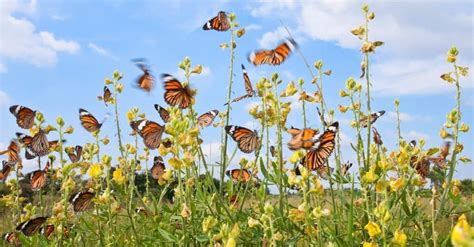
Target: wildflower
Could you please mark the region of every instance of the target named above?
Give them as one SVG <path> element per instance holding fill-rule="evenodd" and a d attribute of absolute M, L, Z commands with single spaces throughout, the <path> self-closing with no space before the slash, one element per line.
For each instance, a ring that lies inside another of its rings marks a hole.
<path fill-rule="evenodd" d="M 182 162 L 180 159 L 174 157 L 168 160 L 168 165 L 169 163 L 171 167 L 172 166 L 175 170 L 179 170 L 181 168 Z"/>
<path fill-rule="evenodd" d="M 404 186 L 404 179 L 402 178 L 398 178 L 398 179 L 390 181 L 390 185 L 391 191 L 395 192 L 397 191 Z"/>
<path fill-rule="evenodd" d="M 236 34 L 238 38 L 242 37 L 245 33 L 246 32 L 245 28 L 243 28 L 239 29 L 236 33 Z"/>
<path fill-rule="evenodd" d="M 453 228 L 451 235 L 451 243 L 455 246 L 473 246 L 474 242 L 474 232 L 467 221 L 466 215 L 462 214 L 459 218 L 456 224 Z"/>
<path fill-rule="evenodd" d="M 62 117 L 57 117 L 56 119 L 56 123 L 60 126 L 64 126 L 64 121 Z"/>
<path fill-rule="evenodd" d="M 378 235 L 381 234 L 381 230 L 377 223 L 370 221 L 365 226 L 364 228 L 368 233 L 371 238 L 373 238 Z"/>
<path fill-rule="evenodd" d="M 119 93 L 121 93 L 123 91 L 124 85 L 125 84 L 119 83 L 118 83 L 116 87 L 116 91 Z"/>
<path fill-rule="evenodd" d="M 320 69 L 323 67 L 323 63 L 322 60 L 318 60 L 314 63 L 314 67 L 319 70 Z"/>
<path fill-rule="evenodd" d="M 341 97 L 346 97 L 350 95 L 346 93 L 348 92 L 345 92 L 342 88 L 339 93 L 340 98 Z"/>
<path fill-rule="evenodd" d="M 395 244 L 401 246 L 406 246 L 407 241 L 407 237 L 405 233 L 401 230 L 399 229 L 395 231 L 393 240 L 391 241 Z"/>
<path fill-rule="evenodd" d="M 100 164 L 96 163 L 90 167 L 89 174 L 92 178 L 97 178 L 101 176 L 103 172 L 102 171 L 102 166 L 101 168 Z"/>
<path fill-rule="evenodd" d="M 252 228 L 259 225 L 259 221 L 250 217 L 248 218 L 248 222 L 247 222 L 249 227 Z"/>
<path fill-rule="evenodd" d="M 356 84 L 355 80 L 351 77 L 349 77 L 346 81 L 346 89 L 350 91 L 353 90 L 356 85 Z"/>
<path fill-rule="evenodd" d="M 278 232 L 274 234 L 273 237 L 276 241 L 280 241 L 283 240 L 283 236 L 281 232 Z"/>
<path fill-rule="evenodd" d="M 348 106 L 339 105 L 339 110 L 341 113 L 345 113 L 349 108 Z"/>
<path fill-rule="evenodd" d="M 459 52 L 456 47 L 452 46 L 448 52 L 447 57 L 447 61 L 450 63 L 454 63 L 456 60 L 456 58 L 459 53 Z"/>
<path fill-rule="evenodd" d="M 225 246 L 228 247 L 234 247 L 236 246 L 236 242 L 235 238 L 231 237 L 227 240 L 227 241 Z"/>
<path fill-rule="evenodd" d="M 304 211 L 297 209 L 290 209 L 289 214 L 289 218 L 292 222 L 296 223 L 299 222 L 303 222 L 305 219 L 305 215 Z"/>
<path fill-rule="evenodd" d="M 274 209 L 272 205 L 268 202 L 267 202 L 264 207 L 264 209 L 265 213 L 270 214 L 272 214 Z"/>
<path fill-rule="evenodd" d="M 191 73 L 197 74 L 201 74 L 202 72 L 202 65 L 198 64 L 195 68 L 192 69 Z"/>
<path fill-rule="evenodd" d="M 202 223 L 202 228 L 204 233 L 206 233 L 211 229 L 218 223 L 217 219 L 212 216 L 208 216 L 210 217 L 205 218 Z"/>
<path fill-rule="evenodd" d="M 469 130 L 469 125 L 468 125 L 464 123 L 462 123 L 459 129 L 461 132 L 468 132 Z"/>
<path fill-rule="evenodd" d="M 373 182 L 377 179 L 377 175 L 375 173 L 374 169 L 370 169 L 367 173 L 364 174 L 363 179 L 366 183 L 370 183 L 369 184 Z"/>
<path fill-rule="evenodd" d="M 105 145 L 107 145 L 111 142 L 110 141 L 107 135 L 100 141 Z"/>
<path fill-rule="evenodd" d="M 297 91 L 297 90 L 293 81 L 290 81 L 288 84 L 286 90 L 282 92 L 280 96 L 282 97 L 286 97 L 294 95 Z"/>
<path fill-rule="evenodd" d="M 72 134 L 74 132 L 74 128 L 72 126 L 68 126 L 70 127 L 67 127 L 65 131 L 63 132 L 67 134 Z"/>
<path fill-rule="evenodd" d="M 377 243 L 373 242 L 365 242 L 364 240 L 363 245 L 363 247 L 377 247 L 378 246 Z"/>
<path fill-rule="evenodd" d="M 121 169 L 119 168 L 117 168 L 113 173 L 113 180 L 118 184 L 123 184 L 125 181 L 125 177 L 124 177 Z"/>
<path fill-rule="evenodd" d="M 183 203 L 183 207 L 181 212 L 181 216 L 184 218 L 189 218 L 191 216 L 191 212 L 185 203 L 184 205 Z"/>

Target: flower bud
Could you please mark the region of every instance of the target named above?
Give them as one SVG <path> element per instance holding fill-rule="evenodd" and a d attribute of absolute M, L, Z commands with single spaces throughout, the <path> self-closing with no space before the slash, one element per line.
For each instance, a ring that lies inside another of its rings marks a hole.
<path fill-rule="evenodd" d="M 314 63 L 314 67 L 319 70 L 323 67 L 323 61 L 322 60 L 318 60 Z"/>
<path fill-rule="evenodd" d="M 236 34 L 238 38 L 242 37 L 245 33 L 246 32 L 245 28 L 243 28 L 239 29 L 236 33 Z"/>
<path fill-rule="evenodd" d="M 198 64 L 191 72 L 191 73 L 200 74 L 202 73 L 202 65 Z"/>
<path fill-rule="evenodd" d="M 64 126 L 64 121 L 62 117 L 58 117 L 56 118 L 56 122 L 60 127 Z"/>

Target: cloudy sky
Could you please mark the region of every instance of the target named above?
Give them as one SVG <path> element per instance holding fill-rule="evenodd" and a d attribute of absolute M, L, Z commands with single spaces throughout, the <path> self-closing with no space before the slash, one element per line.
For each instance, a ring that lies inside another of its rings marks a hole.
<path fill-rule="evenodd" d="M 66 122 L 76 127 L 74 135 L 68 137 L 69 144 L 91 142 L 92 138 L 80 127 L 77 110 L 81 106 L 100 118 L 113 111 L 97 101 L 96 96 L 101 94 L 104 78 L 111 76 L 113 70 L 118 69 L 124 73 L 125 90 L 120 99 L 120 110 L 125 129 L 125 112 L 134 106 L 147 113 L 148 118 L 160 121 L 153 108 L 154 103 L 164 104 L 160 82 L 153 92 L 148 94 L 134 88 L 133 83 L 140 71 L 129 60 L 139 57 L 146 57 L 156 78 L 161 73 L 169 73 L 181 78 L 177 65 L 185 56 L 189 56 L 194 64 L 203 64 L 204 73 L 191 79 L 193 87 L 198 89 L 196 109 L 200 112 L 216 109 L 223 110 L 228 76 L 228 50 L 219 49 L 219 44 L 229 40 L 229 33 L 207 32 L 201 30 L 202 25 L 220 10 L 234 11 L 241 26 L 246 27 L 247 33 L 238 42 L 236 52 L 236 84 L 234 95 L 243 94 L 243 82 L 239 67 L 240 63 L 247 65 L 251 79 L 255 82 L 263 77 L 279 71 L 285 83 L 300 78 L 311 80 L 300 57 L 295 55 L 279 67 L 264 66 L 256 68 L 248 64 L 246 55 L 254 49 L 271 48 L 287 36 L 279 20 L 287 25 L 310 63 L 322 58 L 327 69 L 332 69 L 333 75 L 325 80 L 325 96 L 328 106 L 336 109 L 339 104 L 348 103 L 337 95 L 348 77 L 358 77 L 361 58 L 360 41 L 348 31 L 363 22 L 359 1 L 287 1 L 254 1 L 246 3 L 223 1 L 112 1 L 27 1 L 7 0 L 0 3 L 0 149 L 5 148 L 15 132 L 20 130 L 8 110 L 9 105 L 22 104 L 44 113 L 49 123 L 53 123 L 56 116 L 62 115 Z M 406 140 L 424 138 L 430 147 L 443 143 L 438 134 L 447 114 L 454 106 L 454 87 L 439 79 L 440 74 L 452 69 L 445 61 L 445 53 L 454 44 L 460 49 L 459 65 L 473 67 L 473 5 L 471 1 L 399 1 L 368 1 L 376 16 L 370 27 L 370 37 L 386 42 L 372 58 L 373 109 L 388 111 L 376 125 L 388 146 L 394 148 L 396 143 L 395 120 L 393 101 L 398 98 L 401 102 L 402 134 Z M 473 81 L 471 76 L 462 80 L 463 93 L 462 97 L 463 119 L 468 125 L 473 125 Z M 235 104 L 231 123 L 259 129 L 246 112 L 254 102 L 248 100 Z M 344 159 L 350 160 L 355 157 L 348 145 L 354 139 L 354 133 L 349 126 L 349 115 L 337 114 L 336 118 L 340 121 L 344 147 Z M 204 130 L 205 150 L 212 158 L 217 156 L 216 149 L 220 138 L 218 129 L 209 128 Z M 465 154 L 473 158 L 473 132 L 463 135 L 461 141 L 465 146 Z M 299 126 L 301 121 L 301 109 L 295 106 L 287 125 Z M 457 177 L 462 178 L 474 176 L 471 165 L 459 165 Z M 113 121 L 108 120 L 101 131 L 115 141 Z M 315 108 L 309 108 L 310 126 L 320 127 Z M 117 149 L 110 144 L 106 151 L 115 154 Z M 26 170 L 34 169 L 34 164 L 27 163 Z"/>

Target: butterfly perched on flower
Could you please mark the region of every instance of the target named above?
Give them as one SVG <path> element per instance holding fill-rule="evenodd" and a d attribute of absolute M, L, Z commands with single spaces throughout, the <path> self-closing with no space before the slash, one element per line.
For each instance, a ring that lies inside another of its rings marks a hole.
<path fill-rule="evenodd" d="M 166 167 L 165 167 L 163 159 L 161 156 L 155 156 L 154 159 L 153 165 L 150 171 L 153 178 L 157 180 L 161 178 L 161 177 L 165 172 Z"/>
<path fill-rule="evenodd" d="M 448 142 L 445 142 L 438 153 L 438 155 L 434 157 L 429 158 L 429 160 L 438 166 L 438 167 L 443 169 L 446 168 L 447 164 L 446 163 L 446 159 L 449 153 L 450 145 L 452 143 Z"/>
<path fill-rule="evenodd" d="M 381 111 L 380 111 L 373 113 L 368 117 L 366 116 L 362 116 L 359 121 L 362 127 L 366 128 L 370 122 L 371 125 L 380 117 L 385 114 L 385 111 L 383 110 Z"/>
<path fill-rule="evenodd" d="M 292 139 L 288 142 L 288 146 L 290 150 L 297 150 L 302 148 L 307 149 L 308 149 L 312 148 L 317 139 L 314 139 L 314 135 L 315 137 L 319 132 L 320 131 L 314 129 L 308 128 L 306 128 L 302 130 L 297 128 L 292 127 L 287 131 L 292 135 Z"/>
<path fill-rule="evenodd" d="M 39 190 L 45 186 L 47 181 L 47 173 L 51 164 L 49 159 L 43 170 L 38 170 L 34 171 L 31 175 L 30 182 L 31 189 L 34 191 L 38 191 Z"/>
<path fill-rule="evenodd" d="M 133 121 L 130 124 L 131 128 L 143 138 L 145 146 L 150 149 L 152 150 L 158 148 L 161 142 L 161 138 L 165 128 L 161 125 L 155 122 L 144 119 L 141 120 Z"/>
<path fill-rule="evenodd" d="M 144 91 L 149 92 L 154 88 L 154 78 L 150 72 L 150 71 L 148 67 L 145 63 L 145 59 L 135 59 L 133 60 L 132 60 L 143 73 L 136 81 L 136 85 L 141 89 Z"/>
<path fill-rule="evenodd" d="M 38 218 L 31 219 L 20 224 L 16 227 L 16 230 L 19 231 L 24 232 L 22 233 L 26 236 L 32 236 L 38 232 L 42 226 L 46 221 L 46 217 L 36 217 Z"/>
<path fill-rule="evenodd" d="M 77 162 L 81 159 L 83 148 L 82 146 L 78 145 L 77 144 L 74 148 L 72 147 L 66 149 L 66 152 L 68 156 L 72 163 L 76 163 Z"/>
<path fill-rule="evenodd" d="M 104 102 L 107 107 L 107 103 L 108 103 L 112 101 L 112 94 L 108 87 L 106 86 L 104 86 L 103 92 L 103 96 L 97 96 L 98 100 L 103 101 L 104 101 Z"/>
<path fill-rule="evenodd" d="M 249 62 L 250 62 L 256 66 L 264 64 L 273 65 L 279 65 L 285 61 L 297 46 L 296 42 L 292 39 L 288 39 L 278 45 L 275 49 L 271 50 L 261 50 L 255 51 L 250 54 L 248 58 Z"/>
<path fill-rule="evenodd" d="M 70 196 L 69 201 L 72 205 L 75 212 L 80 212 L 84 211 L 88 209 L 95 195 L 93 192 L 85 191 L 81 192 L 78 192 Z"/>
<path fill-rule="evenodd" d="M 46 135 L 41 128 L 33 137 L 22 133 L 15 133 L 20 143 L 22 143 L 25 147 L 25 158 L 29 160 L 36 158 L 34 157 L 43 156 L 48 154 L 50 149 L 54 149 L 58 146 L 59 140 L 48 141 Z M 63 143 L 67 141 L 63 140 Z M 33 146 L 35 147 L 33 150 Z"/>
<path fill-rule="evenodd" d="M 235 182 L 246 182 L 251 180 L 252 176 L 250 172 L 246 169 L 231 169 L 233 170 L 228 170 L 225 172 L 227 176 L 228 176 Z"/>
<path fill-rule="evenodd" d="M 250 153 L 255 151 L 260 145 L 260 142 L 257 131 L 253 131 L 244 127 L 232 125 L 225 126 L 226 133 L 231 136 L 234 141 L 236 141 L 240 150 L 245 153 Z"/>
<path fill-rule="evenodd" d="M 168 111 L 163 107 L 159 106 L 161 105 L 155 104 L 154 107 L 159 114 L 162 120 L 166 123 L 168 123 L 170 120 L 170 115 Z"/>
<path fill-rule="evenodd" d="M 34 111 L 27 107 L 19 105 L 14 105 L 9 108 L 9 109 L 11 113 L 15 116 L 16 120 L 17 123 L 19 127 L 25 129 L 29 129 L 33 127 L 35 115 L 36 115 L 36 111 Z"/>
<path fill-rule="evenodd" d="M 230 23 L 226 14 L 224 11 L 219 11 L 218 14 L 203 25 L 203 30 L 210 30 L 223 31 L 227 31 L 230 27 Z"/>
<path fill-rule="evenodd" d="M 206 127 L 211 125 L 215 118 L 219 113 L 219 111 L 217 110 L 212 110 L 200 115 L 197 119 L 198 125 L 201 127 Z"/>
<path fill-rule="evenodd" d="M 2 171 L 0 173 L 0 181 L 5 181 L 12 169 L 12 166 L 7 161 L 3 160 L 2 163 Z"/>
<path fill-rule="evenodd" d="M 17 142 L 12 140 L 9 145 L 7 149 L 8 150 L 0 151 L 0 155 L 2 155 L 6 154 L 8 158 L 8 163 L 13 166 L 18 162 L 20 158 L 19 154 L 19 150 L 20 148 Z"/>
<path fill-rule="evenodd" d="M 162 74 L 162 80 L 164 84 L 165 93 L 164 94 L 164 99 L 166 103 L 172 106 L 177 106 L 182 109 L 188 108 L 191 104 L 193 99 L 194 93 L 192 89 L 187 85 L 183 86 L 183 84 L 171 75 L 167 74 Z"/>
<path fill-rule="evenodd" d="M 91 113 L 84 109 L 80 108 L 79 111 L 79 116 L 81 124 L 88 132 L 94 132 L 100 129 L 102 125 L 103 124 L 98 122 L 98 121 Z"/>
<path fill-rule="evenodd" d="M 318 139 L 315 143 L 313 148 L 308 152 L 300 163 L 310 170 L 318 170 L 326 166 L 326 162 L 329 157 L 332 153 L 335 147 L 335 139 L 337 131 L 339 126 L 338 122 L 332 123 Z"/>
<path fill-rule="evenodd" d="M 245 83 L 245 88 L 246 94 L 232 100 L 231 103 L 236 102 L 237 102 L 243 99 L 252 97 L 255 95 L 255 91 L 253 89 L 252 84 L 249 77 L 247 72 L 243 64 L 241 66 L 242 68 L 244 81 Z M 226 104 L 223 105 L 227 105 L 227 102 Z"/>

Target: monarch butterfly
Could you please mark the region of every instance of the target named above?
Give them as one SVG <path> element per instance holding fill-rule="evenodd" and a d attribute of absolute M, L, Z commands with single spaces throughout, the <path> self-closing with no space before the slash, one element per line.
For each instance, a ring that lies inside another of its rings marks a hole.
<path fill-rule="evenodd" d="M 190 106 L 192 102 L 193 92 L 189 85 L 183 86 L 182 83 L 172 76 L 168 74 L 163 74 L 161 75 L 164 85 L 165 92 L 164 95 L 164 99 L 166 103 L 172 106 L 177 106 L 182 109 L 186 108 Z"/>
<path fill-rule="evenodd" d="M 5 233 L 2 237 L 5 241 L 15 246 L 20 246 L 20 242 L 16 233 L 17 232 L 7 232 L 9 233 Z"/>
<path fill-rule="evenodd" d="M 0 155 L 7 154 L 8 158 L 8 163 L 13 166 L 14 165 L 17 163 L 20 158 L 19 155 L 19 146 L 17 142 L 13 141 L 11 141 L 9 145 L 7 150 L 1 151 L 0 150 Z"/>
<path fill-rule="evenodd" d="M 166 123 L 168 123 L 170 119 L 170 115 L 168 111 L 164 108 L 157 104 L 154 105 L 154 106 L 156 110 L 159 114 L 162 120 Z"/>
<path fill-rule="evenodd" d="M 107 103 L 112 101 L 112 94 L 108 87 L 104 85 L 103 96 L 97 96 L 98 100 L 104 101 L 104 102 L 107 107 Z"/>
<path fill-rule="evenodd" d="M 380 146 L 381 144 L 382 146 L 383 142 L 381 136 L 375 127 L 372 127 L 373 133 L 373 138 L 375 143 Z"/>
<path fill-rule="evenodd" d="M 250 180 L 252 176 L 247 169 L 231 169 L 233 170 L 228 170 L 226 171 L 226 175 L 230 177 L 235 182 L 246 182 Z"/>
<path fill-rule="evenodd" d="M 42 225 L 46 222 L 46 218 L 44 217 L 36 217 L 38 218 L 31 219 L 20 224 L 16 227 L 17 232 L 18 231 L 22 231 L 24 235 L 29 236 L 31 236 L 37 233 L 40 229 Z"/>
<path fill-rule="evenodd" d="M 219 11 L 218 14 L 203 25 L 203 30 L 210 30 L 223 31 L 227 31 L 230 27 L 230 23 L 225 12 L 223 11 Z"/>
<path fill-rule="evenodd" d="M 46 134 L 43 129 L 39 129 L 39 131 L 32 137 L 31 142 L 28 146 L 28 147 L 32 152 L 35 156 L 43 156 L 49 154 L 50 142 L 48 142 Z"/>
<path fill-rule="evenodd" d="M 349 170 L 352 166 L 353 164 L 351 162 L 347 162 L 347 163 L 341 165 L 341 172 L 342 176 L 348 175 L 347 174 Z"/>
<path fill-rule="evenodd" d="M 255 51 L 250 54 L 248 58 L 249 62 L 250 62 L 256 66 L 264 64 L 273 65 L 279 65 L 285 61 L 289 55 L 297 46 L 296 42 L 292 39 L 288 39 L 278 45 L 275 49 L 271 50 L 263 50 Z"/>
<path fill-rule="evenodd" d="M 338 122 L 335 122 L 329 126 L 324 133 L 320 136 L 315 144 L 315 147 L 313 148 L 306 154 L 301 163 L 309 170 L 322 170 L 321 168 L 327 167 L 325 165 L 328 158 L 332 153 L 334 149 L 335 145 L 335 139 L 337 130 L 339 126 Z"/>
<path fill-rule="evenodd" d="M 130 124 L 133 130 L 136 132 L 143 138 L 145 146 L 150 149 L 154 149 L 158 148 L 161 142 L 161 138 L 164 131 L 164 126 L 162 126 L 155 122 L 143 119 L 143 120 L 132 121 Z"/>
<path fill-rule="evenodd" d="M 15 116 L 16 120 L 17 123 L 19 127 L 25 129 L 29 129 L 33 127 L 35 115 L 36 115 L 36 111 L 34 111 L 27 107 L 19 105 L 14 105 L 9 108 L 9 109 L 11 113 Z"/>
<path fill-rule="evenodd" d="M 258 134 L 256 131 L 252 131 L 244 127 L 237 126 L 233 125 L 227 125 L 225 128 L 226 132 L 231 136 L 234 141 L 236 141 L 240 150 L 245 153 L 250 153 L 255 151 L 257 147 L 259 147 L 260 143 L 259 139 Z"/>
<path fill-rule="evenodd" d="M 245 83 L 245 88 L 246 94 L 235 99 L 231 101 L 231 103 L 236 102 L 237 102 L 243 99 L 252 97 L 255 95 L 255 91 L 253 89 L 252 84 L 250 80 L 247 72 L 243 64 L 241 66 L 242 68 L 244 81 Z M 223 105 L 227 105 L 227 102 L 226 104 Z"/>
<path fill-rule="evenodd" d="M 87 210 L 90 205 L 92 201 L 92 199 L 95 195 L 94 193 L 86 191 L 82 192 L 78 192 L 70 196 L 69 201 L 72 205 L 75 212 L 81 212 Z"/>
<path fill-rule="evenodd" d="M 165 172 L 166 167 L 165 166 L 163 160 L 164 159 L 160 156 L 155 156 L 154 159 L 153 166 L 151 169 L 151 175 L 154 179 L 158 180 Z"/>
<path fill-rule="evenodd" d="M 67 152 L 68 156 L 72 163 L 76 163 L 77 162 L 81 159 L 83 147 L 79 145 L 76 145 L 72 151 L 72 146 Z"/>
<path fill-rule="evenodd" d="M 212 124 L 213 121 L 218 114 L 220 112 L 217 110 L 211 110 L 199 116 L 197 120 L 200 127 L 206 127 Z"/>
<path fill-rule="evenodd" d="M 438 166 L 438 167 L 443 169 L 446 168 L 447 164 L 446 163 L 446 159 L 449 153 L 450 145 L 451 143 L 449 142 L 445 142 L 443 146 L 440 150 L 437 156 L 429 158 L 429 160 Z"/>
<path fill-rule="evenodd" d="M 33 191 L 37 191 L 44 187 L 46 185 L 47 179 L 47 173 L 49 169 L 50 165 L 50 161 L 49 160 L 43 170 L 37 170 L 32 173 L 31 176 L 30 182 L 31 188 Z"/>
<path fill-rule="evenodd" d="M 147 92 L 149 92 L 153 89 L 154 85 L 154 79 L 150 72 L 149 68 L 145 64 L 143 59 L 135 59 L 134 61 L 135 63 L 143 73 L 136 81 L 138 87 Z"/>
<path fill-rule="evenodd" d="M 292 135 L 292 139 L 289 141 L 288 145 L 289 149 L 293 150 L 297 150 L 301 148 L 308 149 L 312 148 L 314 144 L 317 140 L 314 140 L 313 137 L 317 135 L 320 131 L 309 128 L 306 128 L 302 130 L 292 127 L 287 131 Z"/>
<path fill-rule="evenodd" d="M 2 161 L 2 163 L 3 167 L 1 172 L 0 173 L 0 180 L 4 181 L 8 176 L 12 168 L 13 167 L 9 164 L 10 163 L 6 161 Z"/>
<path fill-rule="evenodd" d="M 81 108 L 79 110 L 79 118 L 81 122 L 81 125 L 89 132 L 94 132 L 100 129 L 102 125 L 102 123 L 99 123 L 97 119 L 90 113 L 88 111 Z"/>
<path fill-rule="evenodd" d="M 362 126 L 362 127 L 366 128 L 368 125 L 370 120 L 370 124 L 373 124 L 377 119 L 383 115 L 384 115 L 385 111 L 383 110 L 371 114 L 370 117 L 364 116 L 361 117 L 359 121 Z"/>
<path fill-rule="evenodd" d="M 40 234 L 44 235 L 48 240 L 52 240 L 54 232 L 55 232 L 55 226 L 51 224 L 49 224 L 40 229 Z M 64 237 L 68 238 L 69 236 L 69 229 L 68 227 L 64 227 L 63 233 L 64 235 Z"/>

